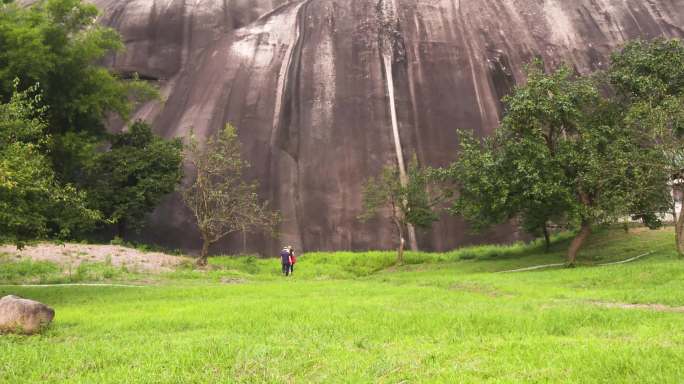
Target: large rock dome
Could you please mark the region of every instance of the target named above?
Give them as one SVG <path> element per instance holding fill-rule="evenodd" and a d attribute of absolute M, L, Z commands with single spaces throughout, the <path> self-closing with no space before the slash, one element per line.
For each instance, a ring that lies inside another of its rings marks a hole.
<path fill-rule="evenodd" d="M 397 161 L 397 151 L 407 160 L 415 154 L 423 165 L 444 165 L 456 158 L 457 144 L 456 129 L 469 129 L 483 136 L 495 130 L 502 112 L 500 99 L 523 79 L 523 65 L 539 56 L 549 68 L 565 62 L 583 73 L 605 66 L 610 52 L 630 38 L 684 37 L 684 0 L 192 0 L 94 0 L 102 11 L 101 22 L 120 31 L 128 48 L 107 63 L 121 73 L 138 72 L 143 78 L 160 80 L 163 101 L 144 105 L 135 116 L 150 121 L 158 132 L 167 137 L 187 135 L 191 129 L 202 137 L 216 131 L 229 122 L 238 127 L 244 153 L 252 165 L 250 176 L 260 180 L 262 196 L 284 215 L 280 241 L 251 235 L 248 245 L 252 251 L 273 252 L 284 241 L 304 250 L 388 248 L 394 243 L 390 223 L 382 220 L 361 224 L 356 218 L 360 212 L 362 183 L 369 176 L 378 174 L 383 165 Z M 143 236 L 173 247 L 194 248 L 199 244 L 192 222 L 177 198 L 171 198 L 157 211 Z M 516 236 L 508 230 L 494 231 L 476 238 L 459 219 L 447 218 L 419 237 L 420 248 L 442 250 L 481 240 L 504 241 Z M 216 246 L 218 252 L 241 250 L 242 242 L 238 235 Z"/>

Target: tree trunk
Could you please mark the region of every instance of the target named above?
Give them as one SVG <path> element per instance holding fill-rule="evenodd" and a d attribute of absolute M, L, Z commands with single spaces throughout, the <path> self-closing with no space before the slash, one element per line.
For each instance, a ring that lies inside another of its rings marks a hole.
<path fill-rule="evenodd" d="M 405 244 L 404 227 L 400 221 L 399 221 L 396 216 L 393 219 L 395 224 L 399 241 L 399 246 L 397 252 L 397 264 L 403 264 L 403 256 Z M 395 213 L 396 215 L 396 210 Z"/>
<path fill-rule="evenodd" d="M 208 251 L 210 243 L 208 239 L 205 237 L 203 237 L 203 241 L 200 256 L 198 260 L 197 261 L 197 265 L 200 266 L 206 266 L 207 264 Z"/>
<path fill-rule="evenodd" d="M 568 250 L 567 256 L 569 265 L 574 265 L 578 253 L 584 243 L 589 236 L 591 232 L 591 227 L 588 221 L 583 220 L 581 225 L 581 229 L 577 235 L 572 241 Z"/>
<path fill-rule="evenodd" d="M 246 230 L 244 227 L 242 230 L 242 252 L 243 254 L 247 254 L 247 235 Z"/>
<path fill-rule="evenodd" d="M 119 219 L 119 220 L 117 223 L 117 236 L 121 239 L 123 240 L 125 235 L 126 229 L 126 223 L 124 219 Z"/>
<path fill-rule="evenodd" d="M 403 236 L 404 235 L 400 235 L 400 240 L 397 256 L 397 264 L 400 265 L 404 263 L 403 253 L 404 253 L 405 240 Z"/>
<path fill-rule="evenodd" d="M 550 245 L 551 247 L 550 241 L 550 237 L 546 223 L 544 223 L 543 226 L 543 233 L 545 241 L 545 251 L 547 254 L 550 250 Z"/>
<path fill-rule="evenodd" d="M 675 233 L 676 245 L 677 251 L 680 256 L 684 256 L 684 205 L 682 205 L 682 208 L 675 222 Z"/>
<path fill-rule="evenodd" d="M 415 228 L 410 222 L 407 226 L 408 231 L 409 243 L 411 251 L 417 252 L 419 249 L 418 250 L 417 237 Z"/>

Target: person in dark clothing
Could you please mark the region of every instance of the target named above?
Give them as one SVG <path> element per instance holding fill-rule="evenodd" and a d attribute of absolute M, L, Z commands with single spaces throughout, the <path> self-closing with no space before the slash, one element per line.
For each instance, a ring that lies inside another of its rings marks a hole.
<path fill-rule="evenodd" d="M 290 262 L 290 252 L 289 247 L 285 247 L 281 250 L 280 254 L 282 267 L 282 271 L 285 276 L 289 276 L 290 272 L 291 265 Z"/>

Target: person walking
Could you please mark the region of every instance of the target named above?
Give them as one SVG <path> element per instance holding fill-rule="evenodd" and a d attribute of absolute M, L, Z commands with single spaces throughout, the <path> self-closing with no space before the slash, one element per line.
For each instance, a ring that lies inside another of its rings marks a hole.
<path fill-rule="evenodd" d="M 292 275 L 294 270 L 294 266 L 297 260 L 295 255 L 293 247 L 290 246 L 289 248 L 290 256 L 289 258 L 290 266 L 289 274 Z"/>
<path fill-rule="evenodd" d="M 282 268 L 282 272 L 285 276 L 289 276 L 290 272 L 291 265 L 290 262 L 290 251 L 289 246 L 287 246 L 282 249 L 280 253 Z"/>

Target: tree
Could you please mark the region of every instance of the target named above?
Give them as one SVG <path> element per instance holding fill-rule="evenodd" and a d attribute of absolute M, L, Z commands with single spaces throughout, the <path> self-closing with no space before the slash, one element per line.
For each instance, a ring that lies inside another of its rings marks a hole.
<path fill-rule="evenodd" d="M 51 138 L 45 134 L 46 126 L 42 116 L 46 109 L 39 107 L 41 96 L 36 85 L 23 92 L 15 91 L 8 104 L 0 104 L 0 240 L 16 242 L 19 247 L 27 240 L 52 236 L 67 237 L 92 225 L 99 217 L 98 213 L 86 207 L 84 194 L 79 192 L 72 186 L 58 182 L 46 153 Z"/>
<path fill-rule="evenodd" d="M 257 192 L 258 186 L 257 182 L 249 183 L 244 180 L 244 171 L 249 164 L 240 157 L 240 145 L 235 128 L 228 124 L 224 129 L 208 139 L 202 147 L 192 135 L 186 147 L 185 157 L 196 173 L 193 182 L 182 191 L 184 201 L 195 217 L 202 241 L 202 246 L 198 264 L 206 266 L 209 246 L 234 232 L 264 230 L 273 233 L 280 220 L 279 214 L 270 210 L 267 202 L 260 202 Z"/>
<path fill-rule="evenodd" d="M 408 225 L 410 224 L 420 229 L 428 229 L 439 217 L 435 208 L 444 199 L 439 190 L 430 190 L 433 178 L 431 170 L 419 166 L 415 156 L 409 165 L 406 180 L 402 183 L 399 171 L 396 166 L 387 166 L 377 178 L 369 178 L 365 183 L 363 195 L 364 211 L 359 217 L 362 221 L 366 221 L 376 216 L 381 208 L 389 209 L 391 219 L 394 225 L 398 239 L 397 258 L 397 263 L 402 263 Z"/>
<path fill-rule="evenodd" d="M 57 177 L 61 180 L 72 183 L 82 191 L 86 186 L 86 177 L 83 171 L 101 141 L 106 138 L 105 121 L 114 114 L 126 121 L 136 103 L 156 97 L 158 92 L 150 84 L 140 81 L 134 73 L 129 80 L 124 79 L 100 65 L 104 58 L 123 49 L 123 44 L 118 33 L 97 23 L 97 10 L 94 5 L 84 3 L 80 0 L 42 0 L 28 6 L 13 3 L 0 5 L 0 96 L 0 101 L 7 101 L 11 97 L 13 79 L 19 79 L 18 90 L 24 90 L 33 84 L 40 83 L 43 96 L 40 104 L 48 107 L 45 112 L 46 133 L 51 135 L 49 156 Z"/>
<path fill-rule="evenodd" d="M 97 155 L 108 137 L 105 128 L 105 121 L 113 115 L 127 120 L 136 103 L 157 97 L 156 89 L 133 74 L 127 80 L 99 65 L 106 56 L 124 49 L 120 37 L 114 30 L 97 24 L 97 8 L 80 0 L 42 0 L 29 5 L 5 2 L 0 6 L 0 102 L 8 102 L 17 91 L 22 92 L 37 83 L 41 84 L 41 97 L 36 102 L 36 108 L 43 108 L 41 114 L 42 127 L 35 141 L 42 144 L 32 149 L 41 155 L 30 157 L 24 149 L 22 154 L 34 162 L 30 167 L 44 169 L 43 177 L 35 175 L 56 198 L 63 192 L 62 201 L 80 205 L 97 203 L 97 195 L 104 194 L 103 190 L 89 191 L 91 184 L 86 171 L 94 162 L 93 158 L 105 160 L 107 156 Z M 42 236 L 54 234 L 66 228 L 65 210 L 59 220 L 42 225 L 40 220 L 32 219 L 36 227 L 46 229 L 28 231 Z M 82 223 L 71 222 L 69 233 L 73 234 L 92 227 L 95 208 L 90 206 L 87 215 L 72 215 L 70 220 L 84 219 Z M 42 215 L 41 203 L 33 197 L 26 200 L 26 212 Z M 141 196 L 126 195 L 133 200 L 127 202 L 128 209 L 139 203 Z M 20 164 L 18 152 L 14 152 L 14 166 L 29 166 L 28 162 Z M 106 168 L 108 164 L 101 164 L 100 169 Z M 157 161 L 148 157 L 151 162 Z"/>
<path fill-rule="evenodd" d="M 545 74 L 540 65 L 533 65 L 528 70 L 528 83 L 516 88 L 511 96 L 505 98 L 506 114 L 494 138 L 476 149 L 465 139 L 461 145 L 464 153 L 449 170 L 458 187 L 454 210 L 470 219 L 476 216 L 480 206 L 488 208 L 487 222 L 496 222 L 521 213 L 526 220 L 535 207 L 541 207 L 541 221 L 553 217 L 579 229 L 567 252 L 568 264 L 574 264 L 579 251 L 591 232 L 592 226 L 603 223 L 614 222 L 628 214 L 643 193 L 649 190 L 648 183 L 658 176 L 651 166 L 662 162 L 662 152 L 644 145 L 642 132 L 622 124 L 622 113 L 616 104 L 600 95 L 595 79 L 572 76 L 570 69 L 562 68 L 550 74 Z M 477 176 L 477 162 L 471 158 L 490 158 L 495 171 L 491 174 Z M 488 189 L 502 189 L 482 196 L 474 196 L 473 191 Z"/>
<path fill-rule="evenodd" d="M 117 224 L 118 236 L 123 238 L 128 228 L 138 231 L 144 224 L 146 216 L 153 211 L 163 197 L 174 191 L 182 177 L 182 144 L 180 139 L 168 141 L 153 134 L 149 125 L 141 121 L 137 121 L 125 132 L 112 135 L 109 140 L 111 146 L 108 150 L 97 153 L 88 166 L 89 189 L 92 205 L 101 211 L 110 222 Z"/>
<path fill-rule="evenodd" d="M 550 247 L 549 222 L 561 222 L 572 198 L 566 188 L 560 188 L 556 174 L 548 156 L 544 156 L 544 143 L 536 141 L 522 140 L 514 142 L 506 142 L 504 138 L 496 135 L 478 141 L 467 132 L 459 131 L 461 142 L 458 162 L 442 172 L 442 180 L 454 180 L 458 189 L 459 197 L 450 209 L 451 213 L 465 217 L 475 231 L 484 230 L 493 225 L 519 218 L 522 229 L 531 234 L 544 236 L 547 252 Z M 517 174 L 518 178 L 508 177 L 512 174 Z M 528 188 L 534 184 L 537 188 Z"/>
<path fill-rule="evenodd" d="M 104 120 L 113 112 L 126 119 L 134 107 L 130 100 L 143 101 L 155 96 L 156 92 L 152 87 L 136 79 L 125 81 L 98 64 L 106 55 L 124 49 L 118 32 L 98 24 L 96 19 L 98 12 L 94 5 L 84 3 L 80 0 L 44 0 L 27 7 L 16 4 L 0 5 L 0 99 L 8 100 L 11 94 L 13 79 L 19 78 L 19 91 L 39 82 L 43 91 L 43 102 L 51 108 L 45 113 L 50 134 L 85 131 L 95 134 L 104 134 Z"/>
<path fill-rule="evenodd" d="M 624 124 L 642 133 L 644 144 L 663 152 L 668 161 L 651 164 L 654 174 L 650 193 L 644 194 L 638 203 L 642 217 L 657 223 L 657 213 L 671 211 L 675 220 L 676 247 L 679 254 L 684 256 L 684 214 L 677 215 L 672 188 L 681 190 L 683 181 L 682 177 L 684 168 L 684 42 L 676 39 L 670 40 L 658 39 L 650 42 L 640 40 L 628 43 L 623 49 L 613 54 L 610 67 L 606 76 L 619 104 L 624 110 Z"/>

